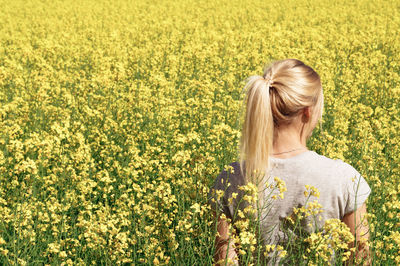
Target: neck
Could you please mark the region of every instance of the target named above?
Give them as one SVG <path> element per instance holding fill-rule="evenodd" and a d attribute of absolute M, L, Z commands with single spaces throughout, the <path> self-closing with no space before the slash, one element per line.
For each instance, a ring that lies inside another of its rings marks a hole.
<path fill-rule="evenodd" d="M 281 126 L 280 128 L 275 130 L 274 135 L 274 140 L 272 154 L 277 154 L 277 157 L 286 158 L 294 156 L 303 152 L 307 149 L 306 144 L 306 139 L 300 136 L 300 130 L 292 126 L 288 126 L 284 127 Z M 295 151 L 291 151 L 295 149 Z"/>

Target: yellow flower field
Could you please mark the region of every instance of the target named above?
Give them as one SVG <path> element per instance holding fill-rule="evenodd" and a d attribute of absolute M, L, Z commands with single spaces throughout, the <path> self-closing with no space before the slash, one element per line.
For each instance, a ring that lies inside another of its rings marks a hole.
<path fill-rule="evenodd" d="M 74 1 L 6 1 L 0 1 L 0 265 L 46 265 L 127 264 L 212 265 L 216 230 L 210 207 L 207 203 L 207 193 L 216 176 L 230 163 L 237 160 L 243 98 L 242 89 L 248 76 L 262 73 L 264 64 L 276 59 L 297 58 L 311 66 L 320 74 L 325 94 L 322 129 L 317 127 L 308 147 L 325 156 L 342 159 L 355 167 L 365 178 L 372 190 L 367 204 L 371 229 L 370 246 L 375 264 L 390 265 L 400 264 L 400 88 L 400 1 L 388 1 L 298 1 L 203 0 L 153 1 L 100 0 Z M 276 250 L 283 257 L 293 256 L 282 247 L 261 247 L 254 244 L 257 239 L 251 231 L 241 231 L 242 248 L 239 253 L 246 265 L 258 265 L 257 259 L 248 255 L 255 249 Z M 310 265 L 324 263 L 327 254 L 323 246 L 316 246 L 315 238 L 323 238 L 328 244 L 329 237 L 315 234 L 303 241 L 309 251 L 291 259 Z M 350 239 L 341 224 L 331 220 L 326 231 L 342 239 Z M 349 255 L 343 251 L 343 260 Z"/>

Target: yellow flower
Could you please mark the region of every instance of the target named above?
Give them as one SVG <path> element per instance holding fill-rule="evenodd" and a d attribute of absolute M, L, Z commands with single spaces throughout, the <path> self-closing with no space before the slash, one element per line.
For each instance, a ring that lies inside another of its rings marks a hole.
<path fill-rule="evenodd" d="M 284 250 L 279 253 L 279 257 L 283 258 L 284 257 L 287 255 L 287 251 L 285 250 Z"/>
<path fill-rule="evenodd" d="M 0 174 L 4 181 L 0 191 L 0 210 L 4 223 L 14 229 L 16 237 L 0 235 L 0 255 L 9 258 L 17 256 L 10 246 L 16 239 L 21 246 L 48 245 L 41 256 L 49 261 L 57 257 L 65 263 L 83 265 L 85 261 L 77 255 L 77 250 L 94 252 L 92 258 L 107 259 L 113 264 L 171 264 L 170 252 L 183 247 L 178 244 L 184 239 L 197 239 L 201 234 L 201 225 L 212 225 L 212 220 L 202 205 L 210 188 L 211 176 L 217 177 L 221 166 L 235 156 L 242 133 L 240 112 L 244 111 L 241 90 L 243 77 L 263 72 L 260 53 L 279 59 L 289 55 L 306 61 L 319 73 L 324 89 L 324 114 L 309 143 L 311 148 L 330 158 L 340 159 L 350 164 L 363 175 L 374 193 L 367 199 L 371 232 L 374 236 L 370 243 L 379 262 L 384 265 L 399 263 L 400 189 L 400 157 L 397 146 L 400 139 L 399 103 L 400 99 L 399 73 L 400 49 L 397 38 L 399 19 L 395 1 L 378 1 L 373 5 L 353 5 L 351 9 L 325 1 L 315 2 L 312 9 L 330 12 L 329 20 L 297 2 L 276 2 L 271 15 L 272 22 L 284 10 L 285 16 L 275 25 L 265 28 L 265 20 L 257 5 L 245 5 L 244 9 L 230 0 L 219 6 L 210 0 L 201 5 L 194 1 L 160 1 L 158 6 L 150 6 L 141 0 L 131 4 L 127 0 L 117 1 L 117 8 L 110 8 L 109 2 L 88 0 L 78 7 L 76 0 L 66 8 L 62 1 L 52 1 L 50 9 L 28 1 L 2 1 L 1 26 L 10 24 L 10 31 L 0 31 L 2 50 L 0 54 Z M 328 258 L 330 249 L 346 248 L 346 238 L 351 239 L 343 225 L 335 221 L 328 221 L 317 245 L 316 241 L 301 264 L 319 265 Z M 313 199 L 294 211 L 289 223 L 305 218 L 309 222 L 324 210 Z M 272 191 L 268 200 L 284 198 L 287 187 L 280 178 L 273 178 L 262 188 Z M 255 183 L 243 188 L 246 201 L 255 202 L 259 192 Z M 210 201 L 232 205 L 238 194 L 234 194 L 226 203 L 222 189 Z M 319 198 L 320 192 L 309 183 L 303 193 L 306 198 Z M 250 232 L 251 222 L 240 221 L 237 227 Z M 234 169 L 229 163 L 223 170 L 231 177 Z M 256 210 L 248 208 L 237 216 L 242 218 Z M 138 246 L 138 256 L 132 256 L 131 246 Z M 193 250 L 195 256 L 201 253 L 201 247 L 194 245 Z M 250 243 L 249 251 L 256 248 L 250 237 L 244 239 Z M 26 264 L 25 258 L 16 258 L 15 264 Z M 47 239 L 59 239 L 53 243 L 47 243 Z M 142 12 L 143 6 L 149 6 L 147 12 Z M 295 27 L 301 32 L 288 32 Z M 233 16 L 223 16 L 228 10 Z M 60 25 L 68 25 L 61 32 Z"/>
<path fill-rule="evenodd" d="M 200 211 L 200 204 L 196 203 L 191 206 L 191 207 L 194 211 L 194 213 L 199 213 Z"/>

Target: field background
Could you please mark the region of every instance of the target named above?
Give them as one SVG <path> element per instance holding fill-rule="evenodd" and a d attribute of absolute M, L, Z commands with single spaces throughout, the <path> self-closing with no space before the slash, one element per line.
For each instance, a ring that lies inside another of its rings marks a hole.
<path fill-rule="evenodd" d="M 400 76 L 400 1 L 240 1 L 236 0 L 142 1 L 0 1 L 0 263 L 4 265 L 37 264 L 95 264 L 110 265 L 124 263 L 142 264 L 200 265 L 211 264 L 215 229 L 206 196 L 210 186 L 224 166 L 236 160 L 241 123 L 242 93 L 245 77 L 262 73 L 264 64 L 276 59 L 297 58 L 314 68 L 321 75 L 325 96 L 322 133 L 317 127 L 309 143 L 310 148 L 328 157 L 339 158 L 352 165 L 364 176 L 373 190 L 368 200 L 371 229 L 371 245 L 375 262 L 387 265 L 400 264 L 400 168 Z"/>

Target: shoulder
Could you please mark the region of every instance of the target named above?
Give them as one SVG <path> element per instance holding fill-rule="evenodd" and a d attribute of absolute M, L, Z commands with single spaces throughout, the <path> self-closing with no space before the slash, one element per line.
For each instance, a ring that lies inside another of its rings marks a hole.
<path fill-rule="evenodd" d="M 358 172 L 354 167 L 340 159 L 333 159 L 319 154 L 315 152 L 313 152 L 312 156 L 316 167 L 320 167 L 323 169 L 320 169 L 326 171 L 330 170 L 331 173 L 345 175 L 345 176 L 350 175 L 358 174 Z"/>
<path fill-rule="evenodd" d="M 346 162 L 340 159 L 333 159 L 317 153 L 313 152 L 308 155 L 307 161 L 302 162 L 306 165 L 300 166 L 304 168 L 305 173 L 309 174 L 311 179 L 311 177 L 316 179 L 322 184 L 331 188 L 339 189 L 345 192 L 355 179 L 362 179 L 361 174 L 353 166 Z"/>
<path fill-rule="evenodd" d="M 326 166 L 325 171 L 329 171 L 331 176 L 333 177 L 336 182 L 340 182 L 351 195 L 356 189 L 360 189 L 366 192 L 370 191 L 368 184 L 360 172 L 354 167 L 348 163 L 340 159 L 332 159 L 316 153 L 322 163 Z"/>

